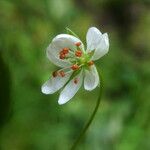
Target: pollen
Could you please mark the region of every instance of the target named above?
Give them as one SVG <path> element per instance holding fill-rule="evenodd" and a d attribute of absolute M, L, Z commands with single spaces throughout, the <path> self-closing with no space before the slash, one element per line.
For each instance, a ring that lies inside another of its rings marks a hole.
<path fill-rule="evenodd" d="M 59 72 L 60 76 L 63 77 L 65 76 L 65 72 L 63 70 Z"/>
<path fill-rule="evenodd" d="M 81 44 L 81 42 L 78 42 L 74 44 L 77 46 L 78 48 Z"/>
<path fill-rule="evenodd" d="M 74 81 L 75 84 L 77 84 L 79 80 L 78 78 L 75 78 Z"/>
<path fill-rule="evenodd" d="M 82 51 L 81 50 L 77 50 L 75 53 L 75 54 L 77 57 L 81 57 L 82 55 Z"/>
<path fill-rule="evenodd" d="M 91 66 L 95 63 L 93 61 L 89 61 L 88 64 L 90 66 Z"/>
<path fill-rule="evenodd" d="M 54 78 L 57 77 L 58 73 L 59 72 L 55 71 L 52 73 L 52 75 Z"/>
<path fill-rule="evenodd" d="M 80 67 L 76 64 L 75 64 L 71 66 L 71 69 L 74 70 L 78 70 L 79 68 Z"/>

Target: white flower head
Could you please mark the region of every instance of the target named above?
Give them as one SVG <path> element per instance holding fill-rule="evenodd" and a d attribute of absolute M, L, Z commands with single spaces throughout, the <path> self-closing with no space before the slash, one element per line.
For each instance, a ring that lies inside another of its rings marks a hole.
<path fill-rule="evenodd" d="M 97 28 L 93 27 L 92 27 L 88 29 L 88 31 L 86 37 L 87 47 L 85 51 L 84 46 L 82 42 L 76 37 L 72 35 L 68 34 L 60 34 L 56 36 L 48 47 L 46 53 L 47 51 L 47 56 L 52 63 L 59 67 L 61 67 L 61 69 L 54 72 L 53 73 L 51 78 L 43 84 L 41 89 L 44 94 L 52 94 L 61 89 L 62 87 L 62 90 L 60 94 L 58 102 L 60 105 L 65 103 L 69 101 L 77 92 L 82 85 L 83 82 L 84 84 L 85 91 L 86 90 L 90 91 L 96 88 L 100 82 L 99 75 L 93 61 L 97 60 L 103 56 L 108 52 L 109 48 L 109 41 L 107 33 L 102 34 Z"/>

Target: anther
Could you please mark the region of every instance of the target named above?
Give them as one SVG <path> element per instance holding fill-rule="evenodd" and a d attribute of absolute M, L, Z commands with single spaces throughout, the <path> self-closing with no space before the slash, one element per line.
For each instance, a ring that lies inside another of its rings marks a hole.
<path fill-rule="evenodd" d="M 78 70 L 79 68 L 80 67 L 76 64 L 75 64 L 71 66 L 71 69 L 74 70 Z"/>
<path fill-rule="evenodd" d="M 64 54 L 60 54 L 59 58 L 61 59 L 65 59 L 66 55 Z"/>
<path fill-rule="evenodd" d="M 78 48 L 81 44 L 81 42 L 78 42 L 74 44 L 77 46 Z"/>
<path fill-rule="evenodd" d="M 52 75 L 54 78 L 57 77 L 58 73 L 59 72 L 55 71 L 52 73 Z"/>
<path fill-rule="evenodd" d="M 62 50 L 63 54 L 68 54 L 69 52 L 69 48 L 63 48 Z"/>
<path fill-rule="evenodd" d="M 59 53 L 59 55 L 65 54 L 64 53 L 62 49 Z"/>
<path fill-rule="evenodd" d="M 77 50 L 75 53 L 75 54 L 77 57 L 81 57 L 82 55 L 82 51 L 81 50 Z"/>
<path fill-rule="evenodd" d="M 78 78 L 75 78 L 74 81 L 75 84 L 77 84 L 79 80 Z"/>
<path fill-rule="evenodd" d="M 65 76 L 65 72 L 63 70 L 59 72 L 60 76 L 63 77 Z"/>
<path fill-rule="evenodd" d="M 90 66 L 91 66 L 95 63 L 93 61 L 89 61 L 88 64 Z"/>

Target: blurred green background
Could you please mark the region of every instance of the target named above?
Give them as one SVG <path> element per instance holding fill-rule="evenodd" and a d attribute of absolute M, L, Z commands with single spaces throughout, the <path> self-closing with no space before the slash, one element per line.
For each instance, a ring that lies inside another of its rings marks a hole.
<path fill-rule="evenodd" d="M 68 150 L 78 135 L 80 131 L 89 117 L 95 105 L 99 90 L 98 88 L 91 92 L 84 91 L 83 87 L 78 93 L 70 102 L 62 106 L 57 103 L 59 92 L 53 95 L 43 95 L 40 89 L 42 84 L 48 79 L 50 75 L 56 68 L 45 56 L 45 50 L 53 37 L 60 33 L 65 33 L 65 26 L 70 28 L 79 35 L 84 42 L 87 29 L 92 26 L 95 26 L 103 32 L 108 32 L 110 40 L 110 52 L 96 63 L 103 75 L 104 83 L 104 91 L 100 108 L 94 120 L 85 137 L 80 144 L 78 150 L 150 150 L 150 0 L 52 0 L 0 0 L 0 150 Z"/>

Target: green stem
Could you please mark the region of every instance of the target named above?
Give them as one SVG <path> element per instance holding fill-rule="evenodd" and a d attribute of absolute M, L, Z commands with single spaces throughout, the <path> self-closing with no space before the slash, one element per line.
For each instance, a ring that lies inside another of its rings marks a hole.
<path fill-rule="evenodd" d="M 75 150 L 77 146 L 83 137 L 86 132 L 88 128 L 92 122 L 98 110 L 99 104 L 100 106 L 101 97 L 102 93 L 103 85 L 102 77 L 100 75 L 100 89 L 99 94 L 95 108 L 92 114 L 87 123 L 81 132 L 77 139 L 74 143 L 72 147 L 71 146 L 71 150 Z"/>

